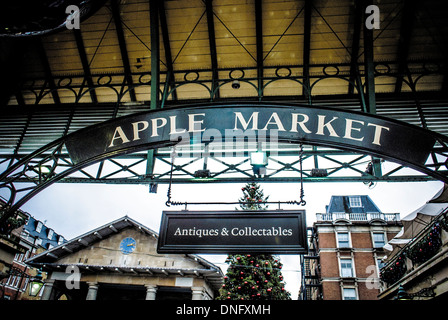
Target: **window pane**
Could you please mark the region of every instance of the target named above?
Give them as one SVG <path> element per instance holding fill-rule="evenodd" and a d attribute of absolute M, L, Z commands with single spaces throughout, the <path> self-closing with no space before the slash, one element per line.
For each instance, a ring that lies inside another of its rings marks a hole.
<path fill-rule="evenodd" d="M 376 248 L 383 247 L 385 244 L 385 240 L 384 233 L 373 233 L 373 237 L 374 247 Z"/>
<path fill-rule="evenodd" d="M 350 207 L 362 207 L 361 198 L 357 196 L 353 197 L 349 197 L 349 201 Z"/>
<path fill-rule="evenodd" d="M 346 300 L 356 300 L 356 292 L 354 288 L 344 288 L 343 291 L 343 295 L 344 295 L 343 299 Z"/>
<path fill-rule="evenodd" d="M 344 232 L 342 233 L 337 233 L 338 245 L 338 247 L 349 247 L 349 234 Z"/>
<path fill-rule="evenodd" d="M 43 225 L 40 221 L 37 223 L 36 230 L 35 228 L 36 232 L 40 233 Z"/>
<path fill-rule="evenodd" d="M 341 259 L 341 276 L 344 277 L 353 277 L 352 266 L 352 261 L 349 259 Z"/>

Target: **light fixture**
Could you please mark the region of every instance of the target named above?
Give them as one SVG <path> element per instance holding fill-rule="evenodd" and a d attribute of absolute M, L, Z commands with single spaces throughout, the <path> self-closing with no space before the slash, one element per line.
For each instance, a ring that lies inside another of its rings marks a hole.
<path fill-rule="evenodd" d="M 327 177 L 328 175 L 328 173 L 326 169 L 314 168 L 313 168 L 310 173 L 311 177 Z"/>
<path fill-rule="evenodd" d="M 38 295 L 44 284 L 43 280 L 42 279 L 42 275 L 41 270 L 38 270 L 37 274 L 35 277 L 31 278 L 29 286 L 29 295 L 33 297 L 35 297 Z"/>
<path fill-rule="evenodd" d="M 232 88 L 235 89 L 239 89 L 240 87 L 240 82 L 238 80 L 234 80 L 232 83 Z"/>
<path fill-rule="evenodd" d="M 374 167 L 372 162 L 369 162 L 362 176 L 374 176 Z M 376 186 L 376 182 L 370 180 L 362 182 L 371 189 L 375 187 Z"/>
<path fill-rule="evenodd" d="M 264 152 L 260 150 L 257 151 L 250 154 L 250 164 L 252 165 L 253 171 L 256 176 L 264 176 L 266 173 L 266 167 L 268 163 L 268 158 L 266 152 Z"/>
<path fill-rule="evenodd" d="M 261 165 L 266 166 L 268 163 L 267 155 L 265 152 L 258 150 L 260 151 L 252 152 L 250 155 L 250 161 L 251 165 Z"/>
<path fill-rule="evenodd" d="M 416 297 L 421 298 L 433 298 L 437 295 L 436 294 L 433 287 L 424 288 L 418 291 L 419 292 L 412 293 L 410 294 L 405 291 L 403 286 L 400 283 L 398 290 L 397 289 L 397 294 L 394 300 L 412 300 Z"/>
<path fill-rule="evenodd" d="M 151 182 L 149 186 L 149 193 L 157 193 L 157 190 L 158 184 L 154 182 Z"/>
<path fill-rule="evenodd" d="M 39 165 L 38 170 L 39 175 L 41 175 L 43 177 L 48 177 L 55 173 L 52 173 L 52 169 L 50 165 Z"/>
<path fill-rule="evenodd" d="M 400 283 L 397 293 L 396 300 L 410 300 L 412 299 L 404 289 L 402 285 Z"/>
<path fill-rule="evenodd" d="M 194 172 L 194 177 L 197 178 L 210 178 L 211 176 L 211 174 L 209 170 L 207 169 L 203 170 L 198 170 Z"/>

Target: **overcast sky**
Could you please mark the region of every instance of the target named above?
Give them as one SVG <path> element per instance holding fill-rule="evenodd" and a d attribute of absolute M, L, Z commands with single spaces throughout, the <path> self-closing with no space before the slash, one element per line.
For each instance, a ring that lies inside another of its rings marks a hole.
<path fill-rule="evenodd" d="M 27 202 L 22 208 L 37 219 L 45 221 L 47 226 L 52 228 L 68 240 L 126 215 L 158 232 L 162 211 L 167 210 L 179 211 L 185 208 L 176 206 L 166 207 L 167 193 L 167 185 L 159 185 L 157 194 L 149 194 L 149 187 L 144 185 L 69 184 L 54 184 Z M 305 209 L 309 227 L 315 220 L 315 214 L 325 212 L 325 207 L 329 202 L 332 195 L 369 195 L 383 213 L 400 213 L 402 218 L 424 204 L 442 188 L 443 182 L 383 183 L 379 183 L 372 190 L 359 181 L 350 183 L 304 183 L 306 207 L 294 205 L 286 206 L 282 204 L 282 209 Z M 245 184 L 215 184 L 172 185 L 172 201 L 208 202 L 219 201 L 235 202 L 242 194 L 241 188 Z M 300 190 L 300 183 L 261 183 L 264 193 L 272 201 L 280 201 L 299 200 Z M 280 257 L 284 265 L 283 274 L 292 298 L 296 300 L 300 284 L 300 272 L 299 255 L 284 255 Z M 234 210 L 236 205 L 203 206 L 189 206 L 188 210 Z M 225 255 L 203 255 L 204 258 L 222 268 L 224 272 L 227 266 L 224 262 Z M 278 205 L 270 205 L 269 209 L 276 209 Z"/>

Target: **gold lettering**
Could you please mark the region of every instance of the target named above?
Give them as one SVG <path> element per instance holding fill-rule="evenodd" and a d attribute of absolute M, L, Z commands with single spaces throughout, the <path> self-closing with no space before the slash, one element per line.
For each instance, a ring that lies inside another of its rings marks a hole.
<path fill-rule="evenodd" d="M 198 116 L 204 116 L 205 118 L 205 113 L 200 113 L 202 114 L 190 114 L 188 115 L 189 121 L 189 132 L 200 132 L 205 131 L 205 128 L 201 129 L 199 129 L 198 130 L 197 125 L 199 125 L 199 128 L 201 128 L 201 124 L 202 125 L 204 120 L 195 120 L 195 117 Z"/>
<path fill-rule="evenodd" d="M 292 113 L 292 119 L 291 132 L 298 132 L 297 129 L 297 125 L 299 125 L 303 132 L 304 131 L 306 133 L 311 133 L 311 132 L 305 125 L 306 121 L 307 123 L 309 119 L 309 116 L 305 114 L 300 114 Z M 298 119 L 298 117 L 299 115 L 303 117 L 303 120 L 299 122 Z"/>
<path fill-rule="evenodd" d="M 379 145 L 380 147 L 381 143 L 380 142 L 383 129 L 390 131 L 390 128 L 388 127 L 383 126 L 371 123 L 368 123 L 367 126 L 373 126 L 375 127 L 374 138 L 372 142 L 372 144 Z"/>
<path fill-rule="evenodd" d="M 248 121 L 246 122 L 241 112 L 234 112 L 235 114 L 235 123 L 234 130 L 237 130 L 238 128 L 237 123 L 238 125 L 238 119 L 241 124 L 243 128 L 241 129 L 245 130 L 247 129 L 251 121 L 252 123 L 252 130 L 258 130 L 258 116 L 259 112 L 253 112 Z"/>
<path fill-rule="evenodd" d="M 364 122 L 362 121 L 350 119 L 346 119 L 346 123 L 345 134 L 343 138 L 350 139 L 358 141 L 363 141 L 364 137 L 358 138 L 356 138 L 352 137 L 352 131 L 356 131 L 360 132 L 361 130 L 361 128 L 353 127 L 353 124 L 354 122 L 364 125 Z"/>
<path fill-rule="evenodd" d="M 285 131 L 284 127 L 277 113 L 275 112 L 273 112 L 271 116 L 265 126 L 262 130 L 267 130 L 268 125 L 273 124 L 271 125 L 276 125 L 279 131 Z M 272 119 L 274 119 L 274 122 L 271 122 Z"/>
<path fill-rule="evenodd" d="M 176 116 L 170 116 L 170 134 L 178 134 L 186 132 L 186 130 L 184 129 L 179 130 L 181 131 L 176 131 Z"/>
<path fill-rule="evenodd" d="M 133 141 L 138 140 L 140 139 L 139 134 L 139 132 L 143 131 L 147 129 L 149 124 L 147 121 L 140 121 L 138 122 L 132 123 L 133 129 L 134 137 Z M 139 129 L 139 124 L 143 124 L 143 127 Z"/>
<path fill-rule="evenodd" d="M 324 130 L 326 127 L 330 134 L 330 136 L 337 137 L 339 137 L 336 133 L 332 125 L 330 123 L 339 118 L 337 117 L 333 117 L 331 121 L 325 122 L 325 115 L 318 115 L 318 129 L 316 133 L 318 135 L 324 135 Z"/>
<path fill-rule="evenodd" d="M 126 136 L 121 126 L 119 126 L 115 129 L 112 140 L 109 146 L 109 148 L 114 146 L 114 140 L 119 139 L 123 140 L 122 141 L 122 144 L 126 143 L 130 141 Z M 117 135 L 118 133 L 118 137 Z"/>
<path fill-rule="evenodd" d="M 156 119 L 151 119 L 152 123 L 152 133 L 151 137 L 158 136 L 159 136 L 158 133 L 157 129 L 160 128 L 164 127 L 166 125 L 167 121 L 165 118 L 154 118 Z M 160 119 L 161 123 L 160 125 L 157 124 Z"/>

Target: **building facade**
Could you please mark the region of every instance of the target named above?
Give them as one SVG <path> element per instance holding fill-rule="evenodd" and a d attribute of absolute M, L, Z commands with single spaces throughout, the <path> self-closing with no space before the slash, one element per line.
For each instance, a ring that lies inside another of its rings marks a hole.
<path fill-rule="evenodd" d="M 27 223 L 12 231 L 11 235 L 16 241 L 21 250 L 13 254 L 12 259 L 11 267 L 8 273 L 0 283 L 1 288 L 0 299 L 13 300 L 21 300 L 36 299 L 29 296 L 27 292 L 28 285 L 30 278 L 36 275 L 37 270 L 26 265 L 25 261 L 30 258 L 39 253 L 63 243 L 67 241 L 63 237 L 43 222 L 36 219 L 28 213 L 19 209 L 21 215 Z"/>
<path fill-rule="evenodd" d="M 17 210 L 4 224 L 0 225 L 0 298 L 4 297 L 4 283 L 14 269 L 13 262 L 14 264 L 14 257 L 18 254 L 26 252 L 26 248 L 21 245 L 17 229 L 22 227 L 26 221 L 27 217 L 21 210 Z M 0 217 L 2 216 L 2 212 L 7 206 L 7 202 L 0 197 Z"/>
<path fill-rule="evenodd" d="M 368 196 L 333 196 L 324 214 L 316 214 L 317 221 L 308 229 L 309 247 L 309 254 L 302 257 L 302 286 L 299 295 L 299 299 L 304 300 L 376 300 L 379 293 L 379 271 L 382 266 L 382 260 L 385 255 L 383 246 L 401 230 L 398 213 L 382 213 Z"/>
<path fill-rule="evenodd" d="M 403 226 L 402 231 L 391 240 L 386 246 L 390 251 L 380 274 L 381 280 L 381 291 L 378 299 L 385 300 L 405 299 L 410 300 L 426 300 L 431 299 L 446 300 L 448 296 L 448 187 L 446 183 L 443 188 L 430 200 L 424 205 L 402 219 Z"/>
<path fill-rule="evenodd" d="M 46 251 L 29 259 L 26 263 L 48 273 L 42 295 L 42 300 L 56 300 L 60 299 L 79 300 L 169 300 L 173 299 L 194 300 L 212 300 L 222 284 L 223 276 L 221 269 L 200 257 L 195 255 L 168 254 L 164 255 L 157 253 L 158 234 L 132 219 L 125 216 Z"/>

